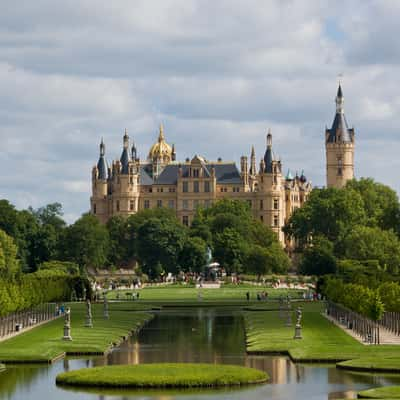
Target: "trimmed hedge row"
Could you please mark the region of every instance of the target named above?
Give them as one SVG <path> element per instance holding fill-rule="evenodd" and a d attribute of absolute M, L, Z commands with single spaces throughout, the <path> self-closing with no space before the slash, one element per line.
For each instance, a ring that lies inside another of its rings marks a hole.
<path fill-rule="evenodd" d="M 0 317 L 13 312 L 30 308 L 45 302 L 62 301 L 70 300 L 73 292 L 81 299 L 84 295 L 84 290 L 89 296 L 90 286 L 88 280 L 78 275 L 72 276 L 60 271 L 40 270 L 31 274 L 21 274 L 12 279 L 3 277 L 0 277 Z"/>

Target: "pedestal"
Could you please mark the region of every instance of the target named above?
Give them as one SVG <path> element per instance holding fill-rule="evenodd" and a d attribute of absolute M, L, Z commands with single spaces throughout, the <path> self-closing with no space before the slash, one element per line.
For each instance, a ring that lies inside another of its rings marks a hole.
<path fill-rule="evenodd" d="M 295 332 L 294 339 L 302 339 L 301 330 L 302 329 L 300 324 L 296 324 L 295 328 Z"/>
<path fill-rule="evenodd" d="M 64 327 L 64 335 L 62 339 L 63 340 L 71 341 L 72 340 L 71 333 L 71 329 L 69 324 L 65 324 Z"/>

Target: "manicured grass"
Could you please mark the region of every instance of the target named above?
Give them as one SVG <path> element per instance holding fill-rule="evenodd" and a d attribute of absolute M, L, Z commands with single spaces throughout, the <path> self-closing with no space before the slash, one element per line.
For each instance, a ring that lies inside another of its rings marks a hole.
<path fill-rule="evenodd" d="M 400 386 L 384 386 L 386 387 L 382 387 L 371 389 L 366 390 L 358 393 L 358 398 L 365 398 L 386 399 L 396 399 L 400 398 Z"/>
<path fill-rule="evenodd" d="M 73 303 L 71 307 L 71 331 L 72 341 L 62 341 L 64 318 L 62 317 L 10 339 L 0 343 L 0 361 L 8 363 L 15 362 L 48 362 L 65 354 L 104 354 L 112 345 L 120 342 L 122 338 L 128 336 L 130 332 L 139 328 L 148 320 L 152 318 L 152 314 L 142 311 L 136 311 L 134 304 L 109 303 L 109 320 L 103 319 L 103 304 L 92 304 L 93 328 L 84 328 L 85 318 L 85 305 L 81 303 Z M 138 304 L 138 308 L 144 307 Z"/>
<path fill-rule="evenodd" d="M 319 303 L 305 303 L 303 309 L 302 332 L 303 340 L 293 340 L 295 312 L 293 315 L 293 327 L 285 327 L 286 318 L 281 319 L 277 311 L 263 312 L 248 311 L 244 313 L 245 318 L 247 342 L 247 350 L 251 352 L 268 353 L 277 352 L 288 353 L 296 361 L 310 361 L 333 362 L 368 357 L 376 357 L 380 359 L 400 357 L 400 346 L 389 345 L 371 346 L 365 346 L 347 334 L 320 314 L 323 305 Z"/>
<path fill-rule="evenodd" d="M 338 363 L 337 367 L 341 369 L 345 369 L 364 372 L 400 372 L 400 348 L 397 356 L 388 357 L 382 358 L 377 358 L 376 356 L 370 357 L 365 357 L 358 359 L 354 359 Z"/>
<path fill-rule="evenodd" d="M 118 365 L 76 370 L 59 374 L 56 379 L 57 384 L 90 387 L 127 387 L 134 388 L 179 387 L 210 387 L 240 385 L 265 382 L 268 378 L 265 372 L 250 368 L 231 365 L 203 364 L 189 364 L 165 363 L 159 364 Z"/>
<path fill-rule="evenodd" d="M 301 298 L 303 291 L 291 289 L 273 289 L 248 285 L 223 285 L 218 289 L 198 289 L 194 287 L 186 287 L 182 285 L 171 285 L 160 287 L 147 287 L 137 290 L 117 290 L 109 291 L 107 295 L 109 299 L 116 299 L 118 292 L 120 300 L 127 299 L 126 293 L 131 293 L 135 292 L 139 293 L 139 301 L 149 301 L 153 303 L 158 302 L 185 302 L 189 301 L 198 302 L 198 293 L 201 293 L 203 302 L 218 301 L 237 303 L 237 302 L 246 303 L 246 293 L 250 292 L 250 299 L 252 303 L 257 303 L 256 294 L 264 291 L 268 293 L 268 299 L 277 299 L 281 296 L 286 297 L 288 292 L 292 298 Z"/>

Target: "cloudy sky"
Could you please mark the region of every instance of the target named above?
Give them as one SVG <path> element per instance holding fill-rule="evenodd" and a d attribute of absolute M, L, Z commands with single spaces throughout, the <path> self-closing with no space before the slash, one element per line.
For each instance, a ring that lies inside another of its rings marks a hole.
<path fill-rule="evenodd" d="M 269 0 L 142 0 L 65 0 L 59 3 L 52 0 L 2 0 L 0 19 L 0 198 L 8 199 L 19 208 L 37 207 L 56 201 L 63 203 L 66 219 L 71 223 L 89 208 L 91 167 L 97 162 L 99 140 L 104 137 L 108 161 L 120 156 L 124 128 L 136 142 L 141 158 L 146 158 L 149 147 L 156 139 L 159 122 L 164 124 L 167 141 L 176 145 L 178 160 L 198 153 L 209 159 L 239 160 L 241 154 L 249 154 L 252 143 L 256 146 L 257 159 L 261 158 L 265 149 L 265 133 L 271 127 L 275 153 L 281 156 L 285 170 L 304 170 L 315 186 L 325 185 L 324 129 L 333 122 L 338 75 L 342 74 L 346 118 L 356 131 L 356 177 L 370 176 L 400 191 L 399 127 L 400 117 L 399 64 L 400 0 L 371 1 Z"/>

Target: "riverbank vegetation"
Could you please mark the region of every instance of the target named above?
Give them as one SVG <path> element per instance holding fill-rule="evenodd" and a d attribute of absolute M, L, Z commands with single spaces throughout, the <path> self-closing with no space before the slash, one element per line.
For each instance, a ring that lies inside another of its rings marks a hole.
<path fill-rule="evenodd" d="M 373 346 L 363 345 L 331 322 L 321 314 L 323 305 L 317 302 L 312 303 L 303 303 L 302 326 L 302 340 L 294 340 L 294 319 L 290 327 L 286 326 L 287 314 L 284 310 L 280 316 L 279 311 L 246 311 L 244 314 L 246 331 L 247 351 L 251 353 L 282 353 L 289 354 L 292 359 L 299 362 L 308 362 L 312 361 L 331 362 L 375 357 L 380 360 L 391 358 L 400 353 L 400 348 L 395 345 Z"/>
<path fill-rule="evenodd" d="M 157 364 L 120 365 L 90 368 L 77 370 L 59 374 L 56 379 L 57 384 L 88 387 L 141 388 L 176 387 L 208 387 L 235 386 L 248 384 L 265 382 L 268 378 L 267 374 L 262 371 L 246 367 L 229 365 L 209 364 L 195 364 L 185 363 L 181 364 L 173 363 Z"/>
<path fill-rule="evenodd" d="M 285 273 L 289 265 L 289 261 L 271 229 L 252 217 L 248 203 L 224 199 L 217 202 L 208 209 L 198 208 L 191 228 L 181 225 L 174 212 L 165 208 L 143 210 L 127 218 L 113 217 L 103 226 L 94 215 L 85 214 L 69 227 L 62 218 L 62 209 L 59 203 L 50 204 L 37 210 L 31 209 L 18 211 L 6 200 L 0 200 L 0 229 L 14 240 L 19 266 L 23 272 L 33 272 L 41 268 L 43 263 L 55 260 L 73 262 L 83 271 L 88 267 L 112 269 L 116 267 L 134 265 L 137 260 L 141 266 L 137 274 L 145 274 L 144 279 L 159 279 L 169 273 L 188 272 L 201 273 L 209 260 L 207 259 L 208 247 L 212 252 L 214 261 L 219 263 L 229 273 L 233 272 L 240 273 L 245 272 L 260 276 L 267 273 Z M 7 268 L 11 269 L 18 266 L 7 263 Z"/>
<path fill-rule="evenodd" d="M 0 361 L 5 363 L 20 362 L 49 362 L 65 354 L 103 354 L 108 351 L 113 344 L 117 344 L 132 332 L 137 330 L 153 316 L 145 311 L 146 307 L 130 303 L 119 304 L 121 303 L 109 304 L 109 319 L 103 319 L 103 304 L 92 304 L 93 328 L 84 327 L 85 321 L 86 306 L 82 303 L 72 303 L 71 308 L 71 331 L 72 341 L 62 340 L 63 334 L 64 318 L 61 317 L 10 339 L 0 342 Z"/>
<path fill-rule="evenodd" d="M 383 399 L 399 399 L 400 397 L 400 386 L 384 386 L 386 387 L 381 387 L 367 390 L 359 392 L 357 397 L 360 398 Z"/>

